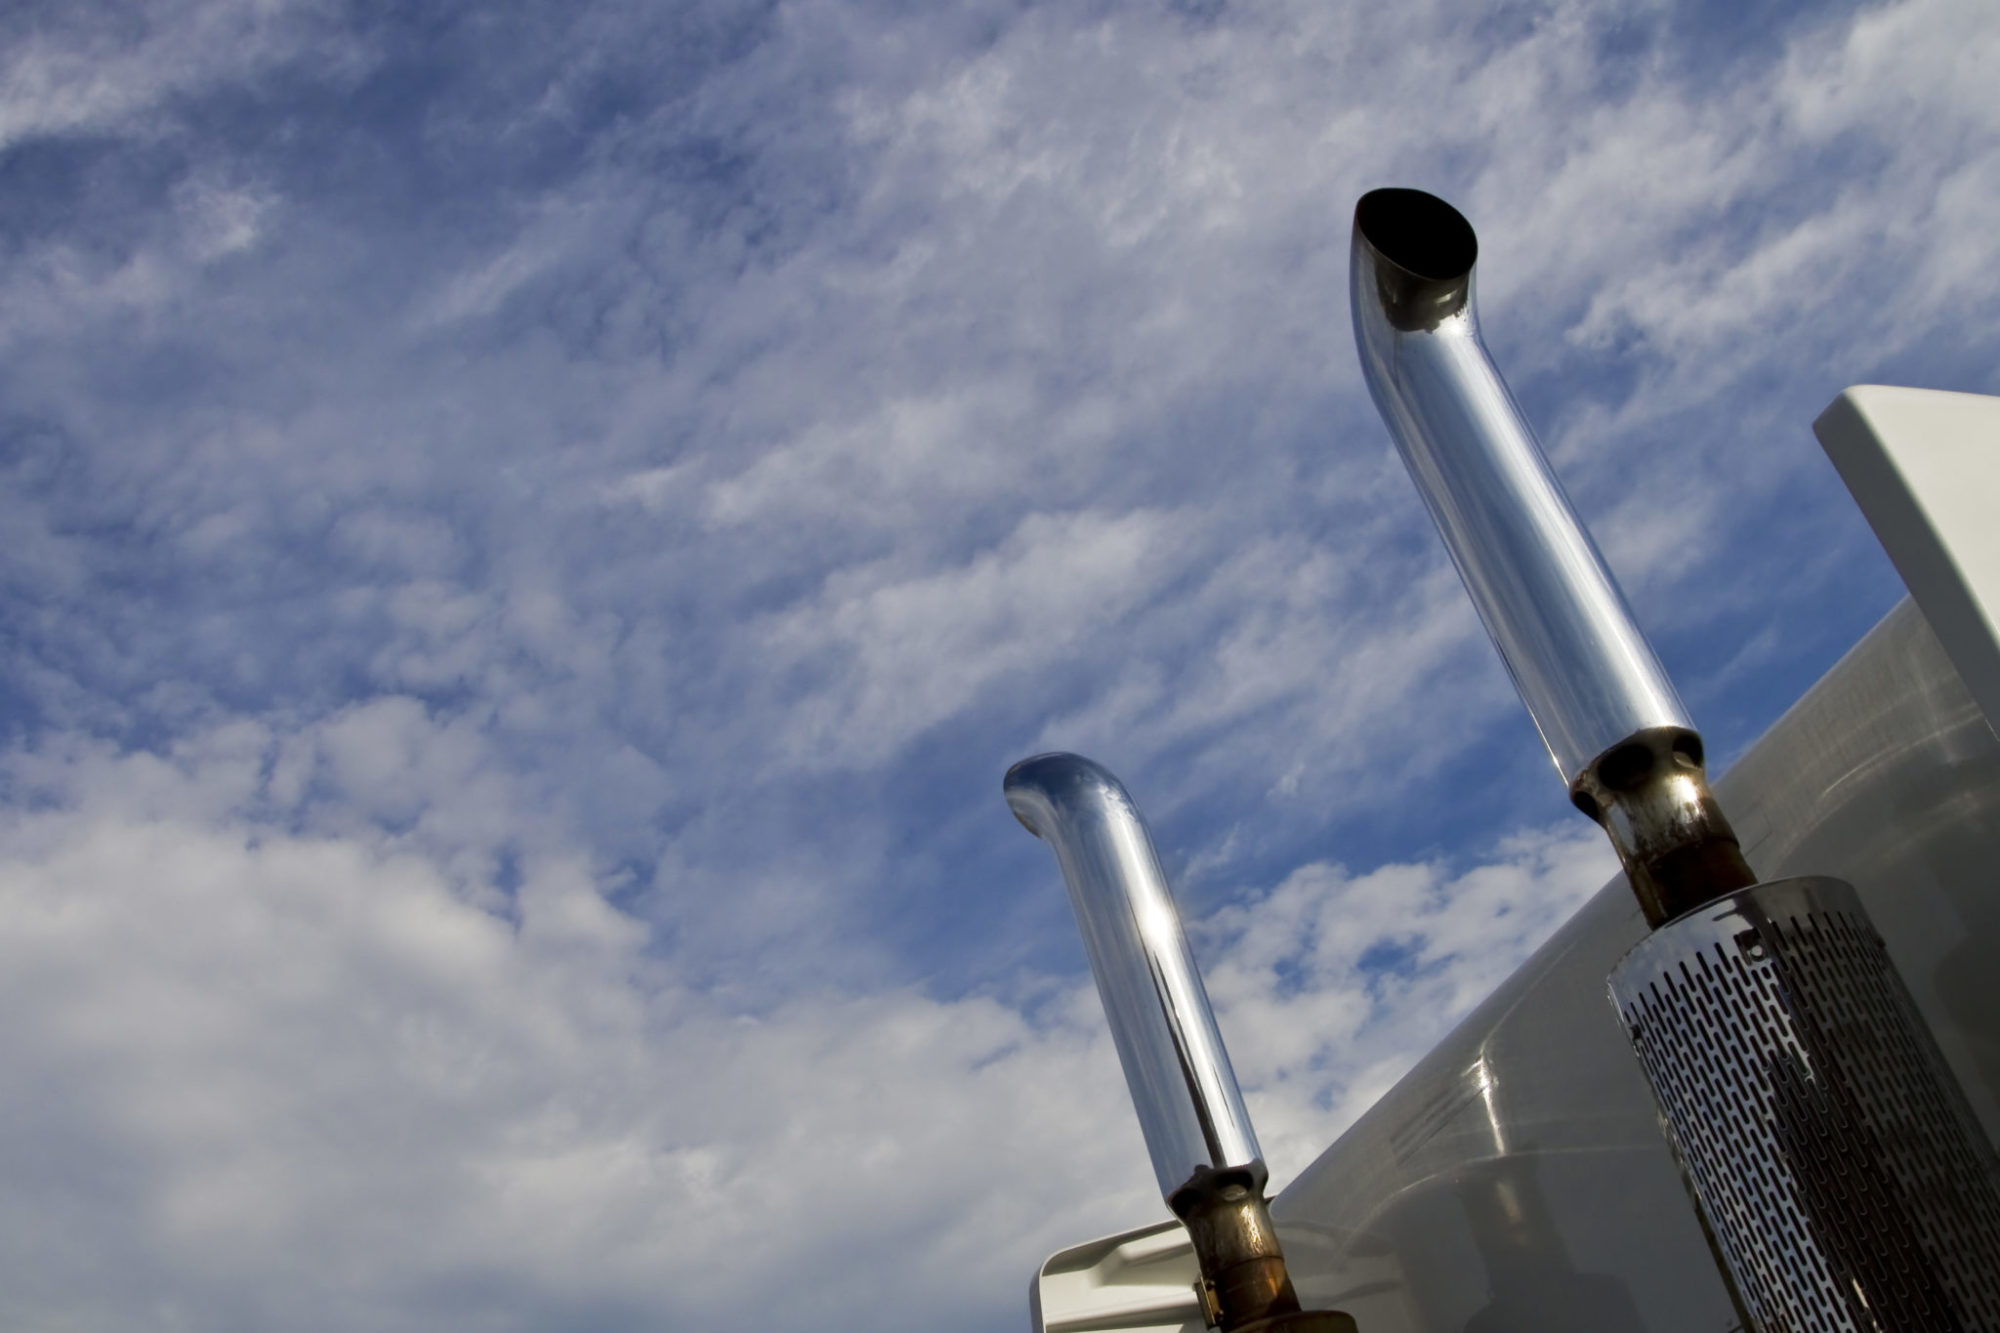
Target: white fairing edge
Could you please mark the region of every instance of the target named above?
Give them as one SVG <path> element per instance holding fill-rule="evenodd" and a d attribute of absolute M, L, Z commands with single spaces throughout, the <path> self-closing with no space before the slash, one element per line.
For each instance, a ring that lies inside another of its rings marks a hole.
<path fill-rule="evenodd" d="M 1178 1221 L 1170 1220 L 1068 1248 L 1050 1257 L 1038 1270 L 1033 1291 L 1035 1333 L 1199 1333 L 1205 1325 L 1193 1288 L 1199 1272 L 1187 1232 Z"/>
<path fill-rule="evenodd" d="M 2000 496 L 2000 398 L 1972 394 L 1867 384 L 1846 389 L 1813 424 L 1815 433 L 1988 722 L 2000 725 L 2000 528 L 1994 500 Z"/>

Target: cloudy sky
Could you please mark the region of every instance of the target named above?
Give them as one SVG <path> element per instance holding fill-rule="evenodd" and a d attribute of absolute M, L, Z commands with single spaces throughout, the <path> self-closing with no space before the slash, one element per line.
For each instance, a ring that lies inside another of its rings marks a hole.
<path fill-rule="evenodd" d="M 1052 862 L 999 800 L 1005 765 L 1042 748 L 1078 749 L 1122 775 L 1156 826 L 1278 1179 L 1294 1174 L 1613 869 L 1595 831 L 1569 810 L 1364 395 L 1345 311 L 1348 215 L 1364 189 L 1415 184 L 1454 199 L 1480 228 L 1487 336 L 1721 759 L 1738 752 L 1900 595 L 1894 576 L 1811 439 L 1809 420 L 1849 382 L 2000 391 L 2000 23 L 1982 0 L 1874 4 L 1055 3 L 687 0 L 404 6 L 317 0 L 9 4 L 0 20 L 0 1179 L 0 1326 L 60 1330 L 661 1329 L 752 1319 L 770 1329 L 1021 1329 L 1028 1275 L 1051 1249 L 1163 1216 Z"/>

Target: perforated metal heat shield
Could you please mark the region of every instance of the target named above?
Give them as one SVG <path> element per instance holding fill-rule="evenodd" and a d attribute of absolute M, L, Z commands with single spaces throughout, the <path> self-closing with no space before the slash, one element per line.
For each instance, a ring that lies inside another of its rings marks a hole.
<path fill-rule="evenodd" d="M 2000 1166 L 1852 888 L 1841 881 L 1811 877 L 1758 884 L 1665 925 L 1628 953 L 1610 976 L 1611 995 L 1659 1102 L 1666 1129 L 1748 1315 L 1761 1330 L 2000 1331 Z"/>

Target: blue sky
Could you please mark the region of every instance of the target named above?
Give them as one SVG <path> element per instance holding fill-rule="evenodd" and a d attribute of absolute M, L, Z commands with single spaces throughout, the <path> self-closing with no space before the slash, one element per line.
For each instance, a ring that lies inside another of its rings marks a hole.
<path fill-rule="evenodd" d="M 1275 1171 L 1287 1179 L 1612 871 L 1598 834 L 1570 811 L 1361 388 L 1344 305 L 1349 211 L 1366 188 L 1415 184 L 1452 198 L 1480 228 L 1486 335 L 1720 758 L 1738 752 L 1900 595 L 1894 576 L 1811 439 L 1809 421 L 1850 382 L 2000 392 L 2000 28 L 1980 3 L 1933 0 L 1869 6 L 720 3 L 385 7 L 267 0 L 10 6 L 0 24 L 0 955 L 0 1162 L 0 1324 L 85 1329 L 691 1328 L 751 1305 L 770 1328 L 1021 1328 L 1032 1266 L 1058 1246 L 1162 1215 L 1052 863 L 998 798 L 1004 766 L 1041 748 L 1079 749 L 1126 779 L 1167 853 Z"/>

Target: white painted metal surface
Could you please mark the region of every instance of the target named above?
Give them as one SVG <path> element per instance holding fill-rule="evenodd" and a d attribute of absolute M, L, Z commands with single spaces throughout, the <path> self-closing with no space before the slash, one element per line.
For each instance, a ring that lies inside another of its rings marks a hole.
<path fill-rule="evenodd" d="M 1205 1324 L 1193 1289 L 1199 1269 L 1186 1230 L 1177 1220 L 1170 1220 L 1066 1249 L 1044 1262 L 1031 1291 L 1036 1333 L 1183 1333 L 1197 1333 Z"/>
<path fill-rule="evenodd" d="M 1814 422 L 1814 431 L 1989 723 L 2000 726 L 2000 397 L 1870 384 L 1849 388 Z"/>

